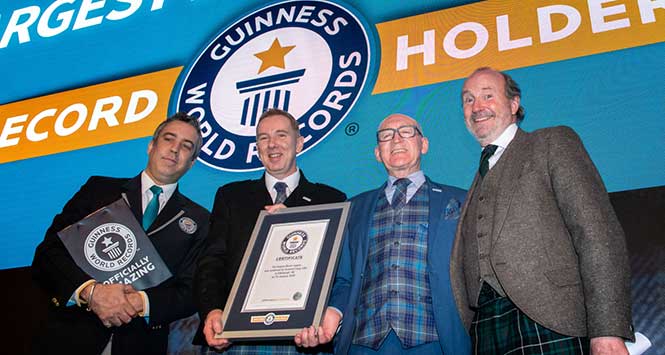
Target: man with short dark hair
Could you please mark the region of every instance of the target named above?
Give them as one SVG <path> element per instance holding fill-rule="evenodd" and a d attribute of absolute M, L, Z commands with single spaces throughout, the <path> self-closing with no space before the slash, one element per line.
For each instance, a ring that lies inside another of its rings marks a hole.
<path fill-rule="evenodd" d="M 37 247 L 32 267 L 35 279 L 44 288 L 51 298 L 46 331 L 36 335 L 38 353 L 124 354 L 162 354 L 166 352 L 170 322 L 191 315 L 195 312 L 191 291 L 195 264 L 208 229 L 208 211 L 178 192 L 178 181 L 193 165 L 201 146 L 202 138 L 197 119 L 179 112 L 161 123 L 157 128 L 148 146 L 148 162 L 146 168 L 133 179 L 92 176 L 67 203 L 47 231 L 44 241 Z M 99 283 L 77 266 L 57 234 L 61 230 L 120 198 L 124 198 L 133 214 L 143 225 L 154 247 L 171 272 L 172 277 L 158 285 L 138 292 L 131 285 Z M 150 205 L 155 206 L 150 213 L 145 210 Z"/>
<path fill-rule="evenodd" d="M 543 354 L 628 354 L 623 339 L 632 339 L 629 265 L 623 232 L 614 212 L 600 176 L 577 135 L 569 127 L 555 127 L 526 132 L 516 126 L 524 117 L 519 86 L 509 75 L 489 68 L 479 68 L 465 81 L 462 93 L 462 104 L 466 126 L 482 147 L 481 162 L 462 211 L 451 264 L 451 277 L 459 310 L 470 329 L 475 354 L 535 353 Z"/>
<path fill-rule="evenodd" d="M 265 172 L 261 179 L 230 183 L 219 188 L 217 192 L 211 217 L 211 225 L 204 254 L 198 265 L 195 281 L 195 293 L 202 323 L 194 343 L 208 343 L 210 352 L 225 350 L 229 354 L 296 354 L 301 351 L 290 341 L 274 341 L 263 343 L 236 342 L 232 344 L 226 339 L 214 338 L 223 331 L 223 310 L 259 213 L 263 210 L 274 211 L 279 208 L 342 202 L 347 198 L 343 193 L 327 185 L 309 182 L 296 164 L 296 156 L 303 148 L 304 140 L 299 131 L 297 122 L 293 116 L 285 111 L 277 109 L 269 109 L 259 118 L 256 130 L 258 155 L 265 168 Z"/>
<path fill-rule="evenodd" d="M 306 348 L 335 340 L 335 353 L 356 355 L 443 354 L 469 354 L 469 340 L 455 305 L 449 280 L 449 259 L 461 205 L 465 197 L 464 190 L 431 181 L 421 170 L 421 156 L 428 152 L 429 143 L 420 126 L 413 118 L 400 114 L 392 114 L 382 121 L 377 132 L 376 160 L 383 164 L 388 174 L 387 182 L 377 189 L 366 192 L 352 198 L 344 244 L 329 304 L 320 327 L 304 328 L 295 338 L 296 343 Z"/>

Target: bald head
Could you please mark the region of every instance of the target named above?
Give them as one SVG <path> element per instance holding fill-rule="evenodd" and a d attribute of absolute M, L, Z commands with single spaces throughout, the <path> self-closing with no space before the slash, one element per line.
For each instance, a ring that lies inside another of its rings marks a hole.
<path fill-rule="evenodd" d="M 406 115 L 397 113 L 389 115 L 381 122 L 377 131 L 377 145 L 375 149 L 375 156 L 377 160 L 383 164 L 388 174 L 397 178 L 405 177 L 416 171 L 420 170 L 421 156 L 427 152 L 428 148 L 428 140 L 422 134 L 422 130 L 420 124 L 414 119 Z"/>

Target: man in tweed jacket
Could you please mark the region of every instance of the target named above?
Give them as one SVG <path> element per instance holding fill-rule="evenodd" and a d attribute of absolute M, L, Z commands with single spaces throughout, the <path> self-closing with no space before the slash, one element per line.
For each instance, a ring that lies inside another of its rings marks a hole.
<path fill-rule="evenodd" d="M 342 253 L 329 303 L 321 327 L 306 328 L 296 336 L 296 343 L 302 346 L 312 346 L 335 338 L 335 354 L 468 354 L 470 343 L 453 299 L 449 276 L 449 259 L 461 205 L 465 197 L 465 191 L 430 181 L 420 169 L 421 155 L 428 151 L 428 141 L 417 122 L 408 116 L 395 114 L 387 117 L 380 125 L 377 134 L 376 159 L 383 164 L 388 173 L 388 181 L 377 189 L 363 193 L 353 198 Z M 341 318 L 343 322 L 336 335 Z"/>
<path fill-rule="evenodd" d="M 577 135 L 568 127 L 547 128 L 528 133 L 516 127 L 523 117 L 520 89 L 509 75 L 487 68 L 480 68 L 465 81 L 462 98 L 465 121 L 468 129 L 484 148 L 481 163 L 462 211 L 451 262 L 451 275 L 457 303 L 466 325 L 470 327 L 474 352 L 485 354 L 503 354 L 511 351 L 544 354 L 627 354 L 623 339 L 632 339 L 628 260 L 624 236 L 599 175 Z"/>

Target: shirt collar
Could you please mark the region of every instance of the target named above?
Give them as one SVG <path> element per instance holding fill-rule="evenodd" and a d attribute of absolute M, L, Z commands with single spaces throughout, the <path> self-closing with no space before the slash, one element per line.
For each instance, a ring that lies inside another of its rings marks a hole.
<path fill-rule="evenodd" d="M 409 185 L 409 189 L 413 186 L 415 190 L 419 189 L 421 185 L 425 182 L 425 176 L 423 170 L 419 170 L 407 176 L 408 179 L 413 183 Z M 386 189 L 387 194 L 388 193 L 396 188 L 393 185 L 397 178 L 389 175 L 387 184 Z"/>
<path fill-rule="evenodd" d="M 141 192 L 144 196 L 150 188 L 154 185 L 160 186 L 163 190 L 162 195 L 165 201 L 169 200 L 172 195 L 175 191 L 177 187 L 177 182 L 175 183 L 164 185 L 160 185 L 154 182 L 150 177 L 144 170 L 141 174 Z"/>
<path fill-rule="evenodd" d="M 274 192 L 274 184 L 279 181 L 286 183 L 288 187 L 287 192 L 289 194 L 297 188 L 300 178 L 300 173 L 299 168 L 296 168 L 296 171 L 292 174 L 281 180 L 271 175 L 267 172 L 265 172 L 265 179 L 266 189 L 270 192 Z"/>
<path fill-rule="evenodd" d="M 507 147 L 514 138 L 518 129 L 517 124 L 513 123 L 506 128 L 496 140 L 490 143 L 497 146 L 503 150 Z"/>

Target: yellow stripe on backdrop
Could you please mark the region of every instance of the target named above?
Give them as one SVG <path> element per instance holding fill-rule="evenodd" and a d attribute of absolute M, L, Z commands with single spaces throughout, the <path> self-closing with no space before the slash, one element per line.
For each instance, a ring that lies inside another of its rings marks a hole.
<path fill-rule="evenodd" d="M 463 78 L 477 67 L 490 66 L 503 70 L 530 66 L 656 43 L 665 41 L 665 0 L 626 0 L 618 1 L 596 0 L 581 1 L 567 0 L 530 1 L 514 0 L 490 0 L 377 24 L 381 45 L 381 61 L 379 74 L 373 93 L 381 93 Z"/>
<path fill-rule="evenodd" d="M 182 67 L 169 69 L 68 91 L 11 103 L 0 107 L 0 164 L 13 161 L 85 148 L 150 136 L 159 122 L 166 118 L 171 91 Z"/>

